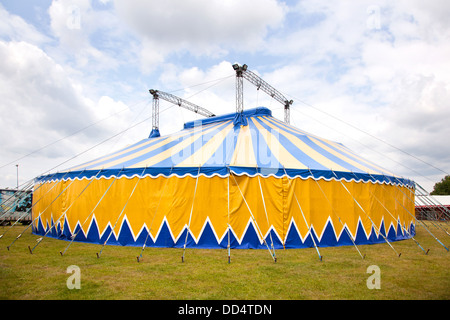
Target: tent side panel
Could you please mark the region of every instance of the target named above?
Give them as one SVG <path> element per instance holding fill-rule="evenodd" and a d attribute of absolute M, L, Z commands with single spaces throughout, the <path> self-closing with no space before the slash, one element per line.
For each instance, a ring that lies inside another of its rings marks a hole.
<path fill-rule="evenodd" d="M 35 193 L 33 200 L 36 204 L 33 210 L 33 219 L 39 217 L 33 224 L 33 231 L 41 235 L 61 216 L 60 222 L 48 236 L 67 238 L 78 232 L 77 241 L 101 243 L 111 234 L 108 244 L 141 245 L 146 241 L 146 246 L 182 247 L 187 239 L 187 247 L 224 248 L 230 240 L 231 248 L 266 248 L 265 240 L 270 247 L 273 243 L 276 248 L 297 248 L 313 246 L 312 237 L 322 246 L 349 245 L 348 233 L 359 244 L 383 242 L 380 232 L 391 240 L 408 239 L 412 234 L 406 234 L 403 229 L 414 232 L 414 196 L 410 189 L 387 184 L 307 179 L 281 177 L 250 177 L 246 175 L 225 177 L 207 177 L 201 175 L 197 178 L 189 176 L 181 177 L 175 176 L 154 178 L 149 176 L 117 179 L 71 180 L 44 183 Z"/>

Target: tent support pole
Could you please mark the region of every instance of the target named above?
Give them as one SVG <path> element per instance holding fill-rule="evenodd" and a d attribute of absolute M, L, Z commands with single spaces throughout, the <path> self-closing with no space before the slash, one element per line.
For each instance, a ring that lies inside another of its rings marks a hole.
<path fill-rule="evenodd" d="M 42 212 L 40 213 L 39 214 L 25 229 L 17 236 L 15 240 L 10 243 L 7 247 L 7 248 L 9 252 L 10 247 L 21 237 L 28 228 L 32 227 L 34 223 L 47 209 L 54 201 Z M 29 210 L 30 210 L 47 194 L 58 184 L 53 185 L 44 195 L 35 202 Z M 70 172 L 68 172 L 60 179 L 62 179 Z M 38 190 L 41 186 L 42 188 L 43 183 L 37 188 Z M 52 177 L 57 174 L 55 173 Z M 5 232 L 4 235 L 6 232 L 5 230 Z"/>
<path fill-rule="evenodd" d="M 54 223 L 45 233 L 43 237 L 40 238 L 40 239 L 35 246 L 31 249 L 29 245 L 28 247 L 30 252 L 30 254 L 32 254 L 35 248 L 41 243 L 44 238 L 51 230 L 55 225 L 56 227 L 56 222 L 60 220 L 61 219 L 64 214 L 65 216 L 66 211 L 65 210 L 62 214 Z M 39 214 L 39 216 L 49 208 L 53 203 L 57 199 L 70 187 L 75 180 L 75 177 L 58 195 L 46 208 L 43 212 Z M 84 170 L 78 175 L 80 176 L 82 175 L 85 170 Z"/>
<path fill-rule="evenodd" d="M 148 167 L 145 167 L 142 172 L 132 190 L 132 191 L 123 207 L 116 221 L 109 234 L 107 238 L 103 244 L 101 249 L 99 253 L 97 253 L 97 258 L 101 258 L 100 257 L 104 248 L 113 232 L 119 220 L 128 204 L 129 201 L 134 193 L 136 189 L 138 184 L 142 178 L 144 173 L 147 168 Z"/>
<path fill-rule="evenodd" d="M 245 203 L 250 213 L 252 219 L 256 227 L 259 234 L 258 234 L 261 238 L 266 246 L 269 252 L 275 263 L 277 262 L 277 259 L 274 254 L 269 247 L 263 235 L 249 206 L 241 190 L 237 181 L 233 175 L 232 176 Z M 230 173 L 231 175 L 231 171 L 230 169 Z"/>
<path fill-rule="evenodd" d="M 317 245 L 311 232 L 311 225 L 308 225 L 306 218 L 302 209 L 299 202 L 294 189 L 293 193 L 298 206 L 302 215 L 304 221 L 308 229 L 309 234 L 310 233 L 312 241 L 319 257 L 319 260 L 322 261 L 323 257 L 320 253 L 320 252 Z M 287 177 L 289 178 L 285 169 L 283 165 L 283 169 Z"/>
<path fill-rule="evenodd" d="M 402 228 L 414 241 L 419 247 L 427 255 L 429 251 L 429 248 L 426 252 L 425 250 L 420 244 L 411 234 L 404 226 L 400 224 Z M 394 216 L 376 196 L 374 193 L 369 190 L 370 193 L 380 205 L 384 208 L 386 212 L 388 212 L 391 217 L 397 222 L 397 221 Z M 384 186 L 381 182 L 382 189 L 385 190 Z M 375 179 L 369 172 L 368 174 L 374 179 Z M 398 202 L 398 201 L 395 196 L 394 199 L 394 200 Z"/>
<path fill-rule="evenodd" d="M 88 215 L 83 223 L 80 227 L 80 230 L 76 233 L 71 236 L 72 240 L 71 241 L 68 245 L 63 252 L 60 252 L 61 256 L 63 256 L 73 242 L 76 237 L 81 230 L 84 225 L 88 220 L 94 213 L 95 210 L 102 200 L 117 178 L 117 176 L 119 176 L 123 169 L 122 169 L 113 180 L 95 206 L 91 211 L 89 215 Z M 97 174 L 91 181 L 91 182 L 95 180 L 95 178 L 97 178 L 103 169 L 101 169 Z"/>
<path fill-rule="evenodd" d="M 450 235 L 446 229 L 439 224 L 437 222 L 435 218 L 433 218 L 432 214 L 427 212 L 424 208 L 420 208 L 419 210 L 427 217 L 427 221 L 429 221 L 431 225 L 437 229 L 442 231 L 448 235 L 446 236 L 450 236 Z M 435 204 L 429 202 L 421 198 L 427 195 L 417 195 L 415 200 L 417 204 L 425 206 L 434 206 Z"/>
<path fill-rule="evenodd" d="M 143 253 L 145 249 L 148 238 L 150 235 L 152 229 L 153 223 L 159 208 L 161 201 L 163 195 L 171 175 L 172 174 L 173 166 L 172 166 L 168 176 L 166 180 L 165 179 L 164 187 L 159 198 L 159 201 L 151 222 L 149 227 L 147 235 L 141 250 L 140 255 L 136 257 L 138 263 L 141 259 L 143 257 Z"/>
<path fill-rule="evenodd" d="M 433 201 L 429 196 L 431 195 L 420 185 L 421 184 L 416 183 L 418 187 L 422 190 L 422 197 L 416 197 L 421 200 L 424 205 L 433 206 L 439 207 L 439 208 L 441 212 L 444 216 L 448 216 L 445 212 L 449 210 L 446 207 L 439 203 L 438 204 L 434 202 Z M 436 219 L 429 219 L 432 225 L 438 229 L 440 229 L 444 232 L 449 236 L 450 236 L 448 230 L 439 224 L 436 224 L 432 221 L 436 221 Z M 428 196 L 429 198 L 425 198 Z M 421 198 L 424 197 L 423 199 Z"/>
<path fill-rule="evenodd" d="M 228 205 L 227 211 L 227 215 L 228 233 L 227 231 L 228 241 L 227 249 L 228 257 L 228 264 L 232 263 L 231 262 L 231 254 L 230 235 L 230 227 L 231 229 L 230 222 L 230 178 L 230 171 L 229 167 L 227 167 L 228 171 L 227 184 L 227 207 Z"/>
<path fill-rule="evenodd" d="M 311 175 L 311 179 L 315 182 L 321 191 L 324 196 L 326 200 L 330 206 L 333 212 L 336 216 L 341 224 L 343 228 L 346 232 L 353 244 L 355 248 L 363 260 L 364 258 L 365 260 L 366 254 L 362 255 L 362 254 L 358 248 L 358 247 L 354 241 L 353 237 L 350 233 L 346 226 L 345 227 L 341 219 L 334 209 L 333 205 L 332 204 L 326 195 L 319 183 L 316 181 L 312 172 L 311 169 L 308 169 Z"/>
<path fill-rule="evenodd" d="M 401 253 L 398 253 L 395 249 L 390 243 L 386 237 L 382 234 L 368 214 L 365 211 L 359 203 L 351 193 L 348 189 L 337 176 L 333 170 L 331 170 L 331 171 L 336 178 L 336 180 L 340 182 L 343 187 L 347 192 L 352 197 L 354 201 L 357 205 L 370 221 L 372 223 L 372 227 L 381 235 L 386 242 L 393 250 L 397 255 L 399 258 L 401 255 Z"/>
<path fill-rule="evenodd" d="M 259 174 L 257 172 L 257 177 L 261 194 L 263 205 L 267 221 L 269 233 L 269 235 L 271 242 L 271 246 L 274 258 L 275 258 L 275 262 L 277 260 L 274 246 L 273 241 L 272 235 L 270 229 L 270 224 L 268 216 L 263 192 L 260 180 Z"/>
<path fill-rule="evenodd" d="M 183 253 L 181 259 L 182 262 L 184 262 L 185 253 L 186 249 L 188 236 L 190 231 L 190 227 L 192 216 L 194 205 L 195 199 L 198 183 L 200 171 L 201 166 L 199 165 L 195 186 L 193 198 L 190 214 L 187 228 L 186 233 L 185 244 L 184 242 Z"/>
<path fill-rule="evenodd" d="M 450 250 L 430 231 L 422 221 L 418 219 L 406 208 L 399 202 L 397 201 L 416 221 L 420 223 L 437 242 L 444 247 L 447 252 Z M 407 195 L 396 185 L 397 188 L 406 196 L 412 201 L 412 199 Z M 397 181 L 399 181 L 396 177 Z"/>
<path fill-rule="evenodd" d="M 33 186 L 34 185 L 30 182 L 27 186 L 20 190 L 16 191 L 1 203 L 1 209 L 2 209 L 10 203 L 17 203 L 21 201 L 27 197 L 27 192 L 32 190 Z M 10 213 L 12 212 L 15 207 L 15 205 L 11 206 L 5 210 L 3 212 L 0 216 L 0 219 L 2 218 L 0 221 L 0 225 L 5 221 L 6 221 L 7 217 L 3 218 L 5 216 Z M 17 221 L 19 220 L 28 213 L 31 209 L 32 208 L 28 208 L 23 216 L 20 217 Z M 22 196 L 18 196 L 18 198 L 15 198 L 15 195 L 20 192 L 25 194 Z M 1 239 L 3 235 L 0 238 Z"/>
<path fill-rule="evenodd" d="M 448 218 L 450 218 L 450 210 L 448 209 L 437 200 L 437 199 L 431 197 L 427 199 L 431 205 L 438 206 L 442 211 L 444 215 Z M 418 183 L 416 183 L 419 188 L 421 189 L 425 196 L 431 196 L 431 194 L 427 191 Z"/>
<path fill-rule="evenodd" d="M 65 211 L 66 213 L 70 208 L 81 195 L 89 186 L 92 182 L 96 179 L 103 169 L 101 169 L 96 175 L 96 176 L 89 181 L 89 182 L 78 195 L 76 198 Z M 73 240 L 76 236 L 74 237 L 72 234 L 72 240 L 69 244 L 64 252 L 62 252 L 60 251 L 61 256 L 63 256 L 65 252 L 70 245 L 73 241 Z M 78 234 L 79 230 L 77 233 Z"/>
<path fill-rule="evenodd" d="M 89 182 L 78 195 L 72 202 L 69 206 L 61 215 L 61 216 L 55 221 L 60 221 L 62 217 L 66 215 L 69 210 L 75 202 L 83 193 L 91 183 L 94 179 L 93 179 L 89 181 Z M 56 222 L 47 230 L 47 231 L 44 235 L 44 237 L 49 233 L 52 228 L 56 226 Z M 42 242 L 40 240 L 31 251 L 32 254 L 34 249 L 35 248 Z M 96 178 L 101 171 L 101 170 L 97 173 Z M 82 171 L 79 176 L 81 176 L 81 175 L 85 170 Z M 75 179 L 70 183 L 71 185 L 75 180 Z M 41 239 L 44 240 L 44 238 Z"/>

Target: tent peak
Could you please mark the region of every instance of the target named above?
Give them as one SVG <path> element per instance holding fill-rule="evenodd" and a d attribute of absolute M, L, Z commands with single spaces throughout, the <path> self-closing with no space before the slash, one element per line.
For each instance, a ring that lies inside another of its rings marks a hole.
<path fill-rule="evenodd" d="M 244 111 L 240 113 L 233 112 L 233 113 L 226 114 L 187 122 L 184 125 L 184 129 L 192 128 L 198 126 L 230 120 L 234 120 L 234 125 L 246 125 L 246 117 L 268 116 L 272 116 L 271 110 L 265 107 L 256 107 L 258 108 L 249 109 Z"/>

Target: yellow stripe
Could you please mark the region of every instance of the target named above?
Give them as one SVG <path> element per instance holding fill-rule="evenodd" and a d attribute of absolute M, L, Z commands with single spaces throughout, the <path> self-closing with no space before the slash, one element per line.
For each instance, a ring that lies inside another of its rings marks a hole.
<path fill-rule="evenodd" d="M 258 128 L 259 132 L 263 137 L 272 153 L 282 165 L 286 168 L 307 169 L 307 167 L 297 159 L 288 151 L 282 146 L 278 140 L 273 134 L 268 131 L 252 118 L 250 118 L 256 127 Z"/>
<path fill-rule="evenodd" d="M 81 165 L 69 169 L 67 170 L 74 171 L 84 169 L 91 166 L 104 161 L 115 157 L 146 145 L 150 143 L 156 141 L 154 140 L 150 141 L 147 141 L 143 143 L 141 143 L 131 148 L 127 147 L 121 151 L 112 154 L 107 156 L 103 157 L 97 159 Z"/>
<path fill-rule="evenodd" d="M 160 162 L 166 159 L 174 156 L 186 147 L 194 143 L 196 139 L 216 129 L 216 126 L 213 126 L 206 130 L 204 130 L 204 126 L 195 127 L 194 134 L 190 137 L 170 148 L 165 150 L 158 154 L 152 157 L 130 166 L 127 168 L 136 168 L 143 167 L 147 166 L 148 167 Z M 199 166 L 198 162 L 195 166 Z"/>
<path fill-rule="evenodd" d="M 150 152 L 160 147 L 173 141 L 184 137 L 192 133 L 192 130 L 188 130 L 186 131 L 182 131 L 170 136 L 165 137 L 155 138 L 149 139 L 149 141 L 143 144 L 141 144 L 132 148 L 127 148 L 120 152 L 112 155 L 101 158 L 89 164 L 81 167 L 89 166 L 97 163 L 102 162 L 108 159 L 113 158 L 119 155 L 124 154 L 141 147 L 159 140 L 161 141 L 149 147 L 139 151 L 140 152 L 133 153 L 125 157 L 123 157 L 107 163 L 102 166 L 104 168 L 109 168 L 128 161 Z M 92 169 L 101 169 L 99 167 Z"/>
<path fill-rule="evenodd" d="M 360 164 L 359 165 L 360 167 L 368 169 L 364 172 L 367 172 L 373 174 L 379 174 L 383 173 L 384 174 L 388 174 L 394 176 L 394 174 L 363 158 L 354 153 L 350 150 L 344 146 L 334 142 L 330 142 L 334 147 L 338 149 L 344 153 L 354 157 L 358 159 L 358 160 L 371 166 L 379 170 L 380 171 L 375 171 L 365 167 Z M 351 161 L 353 160 L 348 159 Z M 364 171 L 365 170 L 361 169 L 362 170 Z"/>
<path fill-rule="evenodd" d="M 276 130 L 280 130 L 281 135 L 282 134 L 291 141 L 294 145 L 308 156 L 325 167 L 331 169 L 339 171 L 349 171 L 349 170 L 336 163 L 315 150 L 297 137 L 291 134 L 272 124 L 262 117 L 261 120 L 265 123 L 272 128 Z"/>
<path fill-rule="evenodd" d="M 266 119 L 275 122 L 286 129 L 297 132 L 297 133 L 311 137 L 311 136 L 322 141 L 329 142 L 331 143 L 332 141 L 328 139 L 326 139 L 300 129 L 291 125 L 289 125 L 275 118 L 271 117 L 270 118 L 265 116 Z"/>
<path fill-rule="evenodd" d="M 269 119 L 275 121 L 281 125 L 292 130 L 306 135 L 317 144 L 329 152 L 352 165 L 367 173 L 375 174 L 379 174 L 383 172 L 393 176 L 394 174 L 378 166 L 367 160 L 362 158 L 351 151 L 344 146 L 338 143 L 309 133 L 292 126 L 288 126 L 277 119 L 273 118 Z M 349 156 L 356 158 L 360 161 L 380 170 L 380 172 L 374 171 L 363 165 L 345 156 L 346 153 Z M 345 154 L 339 153 L 332 149 L 326 146 L 324 143 L 328 143 L 338 149 Z"/>
<path fill-rule="evenodd" d="M 211 157 L 222 144 L 224 140 L 230 131 L 233 127 L 233 123 L 229 122 L 231 123 L 223 129 L 213 137 L 205 144 L 194 153 L 194 154 L 177 165 L 177 167 L 188 167 L 202 165 L 211 158 Z M 220 160 L 222 162 L 223 160 L 223 156 Z"/>
<path fill-rule="evenodd" d="M 255 158 L 254 151 L 251 134 L 249 126 L 241 126 L 239 134 L 237 140 L 235 149 L 232 157 L 230 163 L 231 166 L 241 166 L 256 167 L 257 163 Z"/>
<path fill-rule="evenodd" d="M 329 152 L 336 156 L 342 160 L 357 168 L 358 168 L 363 171 L 369 173 L 378 173 L 374 171 L 349 158 L 342 154 L 327 146 L 315 138 L 311 137 L 310 138 L 311 140 L 319 146 Z M 347 171 L 349 170 L 344 170 Z"/>

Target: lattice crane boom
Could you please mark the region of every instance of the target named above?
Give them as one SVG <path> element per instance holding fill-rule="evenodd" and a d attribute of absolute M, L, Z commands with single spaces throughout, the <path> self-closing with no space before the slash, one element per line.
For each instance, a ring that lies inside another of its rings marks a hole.
<path fill-rule="evenodd" d="M 243 92 L 242 79 L 244 78 L 251 83 L 256 86 L 258 90 L 260 89 L 282 104 L 284 105 L 284 121 L 289 124 L 290 120 L 290 106 L 293 102 L 293 100 L 289 100 L 277 90 L 257 75 L 248 69 L 247 65 L 240 66 L 234 63 L 233 68 L 236 72 L 236 90 L 237 112 L 243 112 Z"/>
<path fill-rule="evenodd" d="M 192 103 L 176 96 L 159 90 L 150 89 L 149 92 L 153 96 L 152 111 L 152 131 L 149 137 L 156 137 L 160 136 L 159 131 L 159 100 L 160 98 L 184 108 L 199 114 L 208 117 L 212 117 L 216 115 L 206 109 Z"/>
<path fill-rule="evenodd" d="M 158 99 L 160 98 L 184 108 L 204 116 L 207 117 L 212 117 L 216 115 L 214 114 L 208 110 L 183 99 L 171 94 L 157 90 L 152 89 L 148 91 L 153 95 L 154 99 Z"/>

